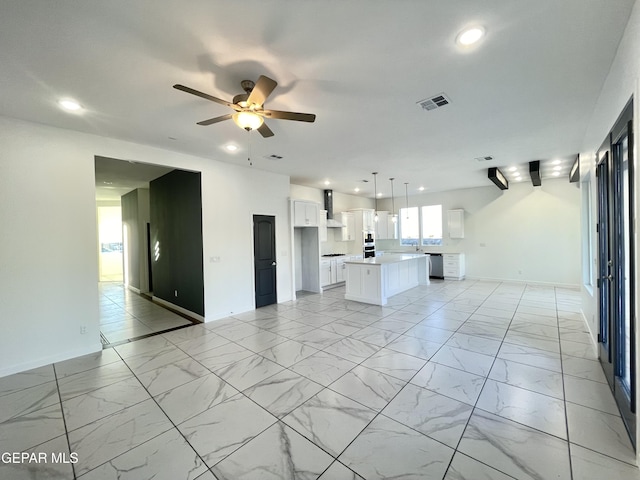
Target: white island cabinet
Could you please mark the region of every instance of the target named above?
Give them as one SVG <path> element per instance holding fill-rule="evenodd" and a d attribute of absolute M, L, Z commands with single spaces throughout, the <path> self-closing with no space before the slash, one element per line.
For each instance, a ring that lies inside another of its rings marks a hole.
<path fill-rule="evenodd" d="M 389 297 L 393 296 L 420 285 L 429 284 L 428 255 L 420 254 L 396 254 L 357 260 L 346 260 L 346 288 L 345 299 L 378 305 L 386 305 Z"/>

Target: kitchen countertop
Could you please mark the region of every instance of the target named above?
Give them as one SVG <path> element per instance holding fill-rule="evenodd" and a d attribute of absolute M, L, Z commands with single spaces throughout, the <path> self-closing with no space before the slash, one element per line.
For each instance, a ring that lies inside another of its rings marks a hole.
<path fill-rule="evenodd" d="M 424 253 L 406 253 L 404 254 L 387 254 L 380 256 L 357 260 L 348 260 L 344 263 L 356 264 L 379 265 L 395 263 L 414 259 L 419 258 L 426 258 Z"/>

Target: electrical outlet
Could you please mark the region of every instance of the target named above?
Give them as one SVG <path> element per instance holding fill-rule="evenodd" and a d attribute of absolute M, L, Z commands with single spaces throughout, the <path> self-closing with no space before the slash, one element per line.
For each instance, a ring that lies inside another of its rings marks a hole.
<path fill-rule="evenodd" d="M 86 326 L 82 325 L 81 327 L 80 325 L 80 334 L 86 334 Z"/>

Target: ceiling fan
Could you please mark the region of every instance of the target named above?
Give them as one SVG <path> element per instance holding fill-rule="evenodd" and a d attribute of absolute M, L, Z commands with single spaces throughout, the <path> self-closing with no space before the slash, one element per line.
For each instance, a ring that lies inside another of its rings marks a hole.
<path fill-rule="evenodd" d="M 277 85 L 276 81 L 265 76 L 261 75 L 256 83 L 250 80 L 242 80 L 241 85 L 245 93 L 236 95 L 231 102 L 226 101 L 183 85 L 177 84 L 173 86 L 174 88 L 200 97 L 226 106 L 233 109 L 236 113 L 219 116 L 196 123 L 205 126 L 231 119 L 239 126 L 247 131 L 256 130 L 264 137 L 270 137 L 274 135 L 270 128 L 264 123 L 264 118 L 269 118 L 309 122 L 315 122 L 316 114 L 301 113 L 273 110 L 267 110 L 263 108 L 264 102 Z"/>

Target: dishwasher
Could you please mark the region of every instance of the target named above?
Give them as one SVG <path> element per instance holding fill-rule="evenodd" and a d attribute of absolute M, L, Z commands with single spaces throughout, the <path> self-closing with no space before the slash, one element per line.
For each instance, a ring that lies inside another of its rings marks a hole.
<path fill-rule="evenodd" d="M 443 259 L 442 254 L 434 253 L 430 254 L 430 272 L 429 277 L 432 278 L 444 279 L 443 268 Z"/>

